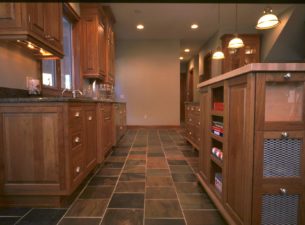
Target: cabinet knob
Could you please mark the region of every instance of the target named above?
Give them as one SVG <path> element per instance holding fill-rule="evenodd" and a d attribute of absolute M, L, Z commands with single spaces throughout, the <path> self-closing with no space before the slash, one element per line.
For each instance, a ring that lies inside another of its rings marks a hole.
<path fill-rule="evenodd" d="M 200 122 L 198 122 L 198 125 L 200 125 Z"/>
<path fill-rule="evenodd" d="M 291 78 L 291 74 L 289 73 L 288 73 L 283 76 L 285 80 L 286 79 L 290 79 Z"/>
<path fill-rule="evenodd" d="M 120 114 L 122 114 L 122 111 L 120 111 Z"/>
<path fill-rule="evenodd" d="M 198 112 L 200 112 L 200 108 L 199 107 Z"/>
<path fill-rule="evenodd" d="M 122 128 L 124 127 L 120 126 L 120 130 L 124 129 Z"/>
<path fill-rule="evenodd" d="M 75 115 L 75 117 L 80 117 L 80 112 L 76 112 Z"/>
<path fill-rule="evenodd" d="M 189 119 L 190 123 L 192 120 L 193 119 Z"/>
<path fill-rule="evenodd" d="M 198 138 L 198 141 L 200 141 L 200 138 Z"/>
<path fill-rule="evenodd" d="M 283 188 L 280 188 L 279 193 L 280 191 L 280 195 L 287 195 L 288 193 L 287 189 Z"/>
<path fill-rule="evenodd" d="M 289 136 L 288 132 L 282 132 L 281 135 L 282 138 L 287 138 Z"/>
<path fill-rule="evenodd" d="M 92 116 L 89 116 L 88 119 L 90 122 L 92 120 Z"/>
<path fill-rule="evenodd" d="M 191 133 L 193 132 L 189 132 L 189 135 L 193 134 Z"/>
<path fill-rule="evenodd" d="M 79 137 L 75 137 L 74 141 L 75 143 L 79 143 L 80 142 L 80 138 Z"/>
<path fill-rule="evenodd" d="M 75 173 L 80 173 L 80 168 L 81 170 L 80 166 L 77 166 L 75 170 L 77 172 Z"/>

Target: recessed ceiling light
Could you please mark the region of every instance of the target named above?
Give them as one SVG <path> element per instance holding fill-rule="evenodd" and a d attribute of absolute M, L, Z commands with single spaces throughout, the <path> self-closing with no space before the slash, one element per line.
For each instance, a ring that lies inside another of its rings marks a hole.
<path fill-rule="evenodd" d="M 196 29 L 200 26 L 197 24 L 192 24 L 191 27 L 191 29 Z"/>
<path fill-rule="evenodd" d="M 138 24 L 137 27 L 138 30 L 140 30 L 144 29 L 144 25 L 140 24 Z"/>
<path fill-rule="evenodd" d="M 185 59 L 181 56 L 181 57 L 178 58 L 181 60 Z"/>
<path fill-rule="evenodd" d="M 190 49 L 186 48 L 185 50 L 184 48 L 184 52 L 190 52 Z"/>

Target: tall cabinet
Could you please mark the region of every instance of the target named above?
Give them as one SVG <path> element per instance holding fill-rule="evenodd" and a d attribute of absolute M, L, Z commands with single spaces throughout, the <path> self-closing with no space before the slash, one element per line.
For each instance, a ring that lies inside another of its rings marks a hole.
<path fill-rule="evenodd" d="M 199 84 L 201 92 L 201 126 L 200 163 L 198 177 L 200 181 L 229 224 L 305 224 L 305 169 L 304 136 L 305 122 L 304 103 L 305 77 L 305 64 L 251 64 L 238 70 L 220 76 Z"/>

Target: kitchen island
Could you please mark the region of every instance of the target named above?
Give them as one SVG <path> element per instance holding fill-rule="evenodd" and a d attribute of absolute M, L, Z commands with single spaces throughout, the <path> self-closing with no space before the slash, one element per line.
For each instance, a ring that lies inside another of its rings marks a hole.
<path fill-rule="evenodd" d="M 253 63 L 208 80 L 199 84 L 201 95 L 200 138 L 201 136 L 199 169 L 198 176 L 201 183 L 229 224 L 305 224 L 305 156 L 304 147 L 305 113 L 304 95 L 305 85 L 305 63 Z"/>

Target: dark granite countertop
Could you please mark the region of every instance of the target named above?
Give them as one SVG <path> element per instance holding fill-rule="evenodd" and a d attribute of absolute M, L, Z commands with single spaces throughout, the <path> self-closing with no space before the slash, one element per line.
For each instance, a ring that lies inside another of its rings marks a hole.
<path fill-rule="evenodd" d="M 0 103 L 33 103 L 38 102 L 36 103 L 45 102 L 78 102 L 87 103 L 85 102 L 92 103 L 100 103 L 104 102 L 117 103 L 127 103 L 113 100 L 102 100 L 89 98 L 83 97 L 78 98 L 66 97 L 22 97 L 20 98 L 0 98 Z"/>

